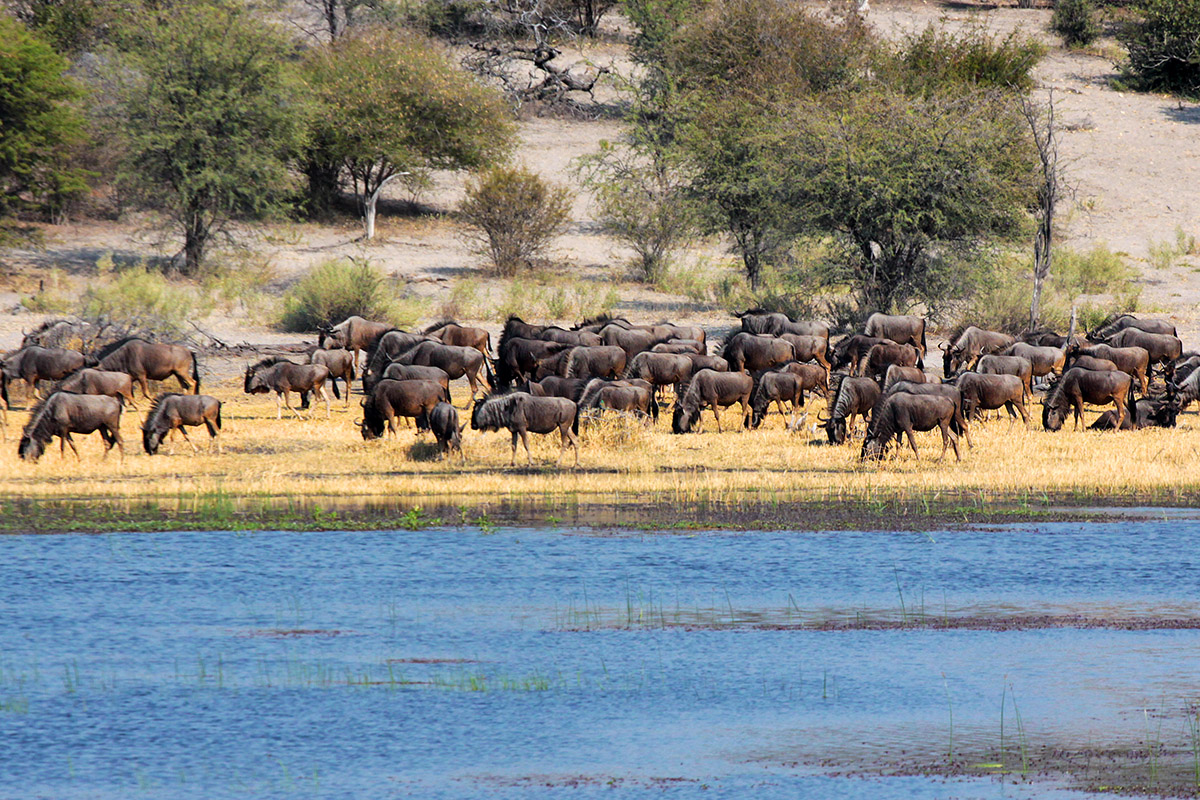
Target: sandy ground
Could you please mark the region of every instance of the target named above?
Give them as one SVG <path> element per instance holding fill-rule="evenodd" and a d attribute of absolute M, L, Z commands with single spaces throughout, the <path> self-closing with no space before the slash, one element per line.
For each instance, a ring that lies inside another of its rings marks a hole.
<path fill-rule="evenodd" d="M 1125 255 L 1141 272 L 1143 308 L 1176 321 L 1186 342 L 1200 338 L 1200 257 L 1183 256 L 1167 269 L 1150 265 L 1149 244 L 1175 240 L 1177 230 L 1200 236 L 1200 192 L 1198 185 L 1200 107 L 1165 96 L 1119 92 L 1109 87 L 1117 45 L 1104 39 L 1087 52 L 1063 50 L 1047 29 L 1050 10 L 907 2 L 873 2 L 868 21 L 887 36 L 899 36 L 938 22 L 951 27 L 981 25 L 999 33 L 1017 29 L 1046 41 L 1051 50 L 1036 72 L 1040 95 L 1053 97 L 1066 128 L 1061 145 L 1075 195 L 1062 225 L 1065 243 L 1081 249 L 1100 242 Z M 240 244 L 269 256 L 278 274 L 270 289 L 282 292 L 316 263 L 338 256 L 367 257 L 404 284 L 409 293 L 427 299 L 427 316 L 438 318 L 456 280 L 479 277 L 482 307 L 502 296 L 507 286 L 487 279 L 455 220 L 446 215 L 462 197 L 464 179 L 460 175 L 436 174 L 433 186 L 418 198 L 430 212 L 415 216 L 382 214 L 376 241 L 362 243 L 358 226 L 351 218 L 332 225 L 286 223 L 235 232 Z M 20 299 L 37 290 L 51 268 L 58 269 L 65 294 L 80 291 L 95 274 L 95 261 L 107 252 L 131 258 L 171 255 L 179 246 L 154 233 L 151 219 L 135 216 L 118 222 L 86 220 L 45 228 L 46 246 L 40 251 L 0 251 L 0 349 L 18 345 L 21 332 L 43 319 L 21 308 Z M 577 192 L 570 229 L 558 240 L 549 278 L 601 294 L 614 290 L 620 298 L 615 310 L 640 322 L 674 317 L 718 328 L 731 322 L 724 308 L 654 291 L 628 278 L 629 251 L 598 231 L 589 195 Z M 601 114 L 597 119 L 534 117 L 521 122 L 517 159 L 551 180 L 578 189 L 574 160 L 621 136 L 621 124 Z M 271 343 L 298 339 L 273 330 L 270 320 L 227 311 L 202 322 L 203 327 L 229 342 Z M 565 56 L 627 72 L 631 67 L 622 46 L 609 38 Z M 682 263 L 733 264 L 717 241 L 703 241 L 682 257 Z M 617 98 L 612 83 L 596 90 L 598 109 Z M 481 321 L 494 328 L 497 322 L 480 313 Z M 409 199 L 401 189 L 391 199 Z"/>

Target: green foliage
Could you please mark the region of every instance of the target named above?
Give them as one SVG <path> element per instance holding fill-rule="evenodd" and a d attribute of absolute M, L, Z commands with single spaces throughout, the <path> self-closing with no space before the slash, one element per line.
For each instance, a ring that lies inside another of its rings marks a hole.
<path fill-rule="evenodd" d="M 210 301 L 206 298 L 202 299 L 193 287 L 171 282 L 159 272 L 149 269 L 144 263 L 120 271 L 110 278 L 103 279 L 89 286 L 81 296 L 76 309 L 77 316 L 86 321 L 101 324 L 108 323 L 124 329 L 159 334 L 169 338 L 178 337 L 188 332 L 188 321 L 207 315 L 212 309 Z M 103 259 L 101 265 L 102 274 L 106 272 Z"/>
<path fill-rule="evenodd" d="M 231 219 L 262 216 L 278 210 L 289 183 L 285 160 L 299 142 L 299 117 L 282 67 L 290 48 L 283 34 L 236 4 L 200 2 L 150 17 L 135 50 L 126 56 L 119 75 L 122 84 L 118 125 L 112 133 L 123 141 L 125 156 L 119 184 L 143 205 L 163 212 L 184 239 L 184 273 L 197 273 L 212 239 Z"/>
<path fill-rule="evenodd" d="M 515 315 L 528 319 L 533 318 L 561 321 L 575 320 L 611 312 L 619 302 L 619 297 L 613 287 L 535 274 L 529 279 L 515 278 L 508 284 L 500 301 L 491 309 L 490 318 L 497 322 L 503 322 L 510 316 Z"/>
<path fill-rule="evenodd" d="M 33 201 L 44 206 L 61 205 L 67 198 L 85 192 L 87 173 L 69 164 L 70 149 L 83 140 L 82 120 L 74 105 L 81 95 L 78 85 L 64 75 L 69 63 L 45 42 L 12 18 L 0 14 L 0 215 L 12 212 L 25 201 Z"/>
<path fill-rule="evenodd" d="M 389 321 L 400 326 L 411 326 L 421 315 L 421 306 L 410 303 L 399 305 L 389 290 L 387 277 L 376 267 L 367 260 L 349 259 L 332 259 L 319 264 L 285 294 L 283 312 L 280 323 L 284 330 L 295 332 L 310 332 L 322 326 L 335 324 L 352 315 Z"/>
<path fill-rule="evenodd" d="M 1200 0 L 1141 0 L 1137 6 L 1143 18 L 1124 26 L 1118 37 L 1128 50 L 1128 63 L 1126 69 L 1129 84 L 1139 89 L 1168 91 L 1191 97 L 1200 96 Z"/>
<path fill-rule="evenodd" d="M 1095 19 L 1095 11 L 1090 0 L 1056 0 L 1051 21 L 1051 28 L 1062 37 L 1066 46 L 1084 46 L 1092 43 L 1100 34 L 1100 28 Z"/>
<path fill-rule="evenodd" d="M 964 87 L 1014 89 L 1027 91 L 1033 87 L 1032 70 L 1046 53 L 1044 45 L 1014 30 L 1002 38 L 991 34 L 983 27 L 972 27 L 958 33 L 930 25 L 919 35 L 910 36 L 896 57 L 902 69 L 900 82 L 907 87 L 921 91 L 954 90 Z"/>
<path fill-rule="evenodd" d="M 571 194 L 565 187 L 552 185 L 536 174 L 522 167 L 504 166 L 488 170 L 468 183 L 465 198 L 459 208 L 459 216 L 471 229 L 471 237 L 479 253 L 487 257 L 498 275 L 513 276 L 521 269 L 533 266 L 535 260 L 545 253 L 553 239 L 565 229 L 570 218 Z"/>
<path fill-rule="evenodd" d="M 1184 256 L 1196 255 L 1199 251 L 1195 237 L 1186 233 L 1181 226 L 1176 226 L 1174 240 L 1152 241 L 1148 243 L 1148 259 L 1150 264 L 1158 269 L 1168 269 L 1176 265 L 1177 261 Z"/>
<path fill-rule="evenodd" d="M 661 62 L 665 45 L 673 34 L 690 18 L 694 15 L 702 4 L 702 0 L 623 0 L 622 7 L 625 15 L 636 30 L 633 46 L 634 59 L 644 64 L 656 64 Z"/>

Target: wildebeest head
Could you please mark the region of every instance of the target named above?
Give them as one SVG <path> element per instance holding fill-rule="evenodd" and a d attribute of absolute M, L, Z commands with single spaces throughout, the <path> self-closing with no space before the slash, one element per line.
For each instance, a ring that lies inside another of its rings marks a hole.
<path fill-rule="evenodd" d="M 867 436 L 864 440 L 860 456 L 861 460 L 879 460 L 883 458 L 886 452 L 889 437 L 872 436 L 869 432 Z"/>
<path fill-rule="evenodd" d="M 155 429 L 143 429 L 143 444 L 145 452 L 150 455 L 155 455 L 161 444 L 164 433 Z"/>
<path fill-rule="evenodd" d="M 363 413 L 363 418 L 360 422 L 360 430 L 364 440 L 371 440 L 379 438 L 384 434 L 385 421 L 372 396 L 362 401 Z"/>
<path fill-rule="evenodd" d="M 1067 409 L 1053 405 L 1048 401 L 1043 402 L 1043 409 L 1042 420 L 1044 429 L 1048 431 L 1055 432 L 1059 431 L 1062 427 L 1067 414 Z"/>
<path fill-rule="evenodd" d="M 699 418 L 700 414 L 699 408 L 685 407 L 681 404 L 676 404 L 673 414 L 672 423 L 672 432 L 675 434 L 683 434 L 691 432 Z"/>
<path fill-rule="evenodd" d="M 944 376 L 948 378 L 952 377 L 962 366 L 964 353 L 963 349 L 948 343 L 944 343 L 940 346 L 943 351 L 943 368 Z"/>
<path fill-rule="evenodd" d="M 244 392 L 248 394 L 266 393 L 270 391 L 270 388 L 261 372 L 247 366 L 244 379 Z"/>
<path fill-rule="evenodd" d="M 22 460 L 27 460 L 36 462 L 44 452 L 47 442 L 32 436 L 27 433 L 23 435 L 19 443 L 18 450 L 18 454 Z"/>
<path fill-rule="evenodd" d="M 822 421 L 830 444 L 839 445 L 843 444 L 846 440 L 847 436 L 847 427 L 845 418 L 823 417 L 819 416 L 818 419 Z"/>

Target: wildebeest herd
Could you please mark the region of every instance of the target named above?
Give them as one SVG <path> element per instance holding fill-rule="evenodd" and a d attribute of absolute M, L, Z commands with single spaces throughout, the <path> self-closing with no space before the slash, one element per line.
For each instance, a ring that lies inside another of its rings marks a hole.
<path fill-rule="evenodd" d="M 1071 415 L 1078 430 L 1085 405 L 1113 405 L 1090 426 L 1101 430 L 1174 426 L 1180 410 L 1200 396 L 1200 353 L 1185 352 L 1173 324 L 1121 314 L 1081 337 L 1039 330 L 1018 337 L 969 326 L 942 344 L 942 378 L 928 374 L 926 324 L 922 317 L 871 314 L 863 328 L 832 341 L 830 326 L 753 308 L 740 315 L 740 327 L 713 345 L 703 327 L 665 323 L 642 325 L 604 315 L 569 328 L 530 324 L 514 316 L 507 320 L 494 350 L 488 331 L 447 321 L 413 333 L 355 316 L 319 331 L 318 345 L 304 364 L 276 355 L 245 367 L 244 392 L 275 394 L 279 419 L 285 407 L 298 417 L 310 396 L 321 396 L 330 417 L 330 390 L 349 403 L 352 383 L 361 376 L 361 435 L 368 440 L 397 433 L 396 420 L 411 417 L 419 432 L 432 430 L 441 456 L 462 450 L 462 431 L 510 431 L 513 465 L 521 442 L 530 461 L 528 433 L 560 434 L 561 456 L 572 446 L 577 466 L 579 429 L 605 413 L 619 413 L 654 425 L 668 389 L 672 393 L 671 430 L 678 435 L 700 431 L 703 411 L 711 410 L 718 433 L 725 429 L 720 411 L 737 406 L 742 428 L 758 428 L 774 406 L 791 432 L 804 429 L 797 416 L 809 393 L 825 397 L 826 411 L 819 419 L 830 445 L 842 445 L 855 436 L 859 417 L 866 423 L 860 459 L 877 459 L 905 439 L 916 454 L 915 431 L 940 431 L 943 445 L 961 459 L 959 436 L 971 444 L 970 426 L 991 411 L 1006 410 L 1011 420 L 1029 421 L 1028 403 L 1043 389 L 1042 425 L 1057 432 Z M 144 450 L 153 455 L 174 431 L 203 425 L 215 441 L 221 428 L 221 402 L 200 392 L 198 356 L 186 347 L 129 337 L 87 354 L 30 344 L 6 356 L 0 369 L 0 410 L 7 410 L 9 382 L 23 380 L 36 401 L 18 444 L 21 458 L 36 460 L 56 435 L 64 455 L 73 433 L 99 432 L 107 450 L 115 445 L 124 454 L 119 420 L 125 403 L 134 408 L 134 383 L 149 397 L 148 381 L 175 377 L 185 392 L 156 396 L 142 424 Z M 451 396 L 451 382 L 464 377 L 471 391 L 469 422 L 461 422 Z M 38 394 L 41 381 L 57 382 L 44 399 Z"/>

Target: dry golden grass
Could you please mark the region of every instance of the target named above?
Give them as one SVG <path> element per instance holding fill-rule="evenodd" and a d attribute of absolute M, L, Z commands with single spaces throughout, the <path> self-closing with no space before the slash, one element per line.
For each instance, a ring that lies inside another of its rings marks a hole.
<path fill-rule="evenodd" d="M 507 432 L 482 434 L 467 430 L 463 438 L 467 459 L 437 460 L 432 436 L 403 429 L 397 438 L 364 443 L 356 424 L 359 414 L 357 395 L 347 409 L 337 400 L 330 420 L 319 405 L 312 420 L 275 419 L 274 398 L 245 395 L 229 382 L 205 388 L 224 401 L 223 456 L 212 450 L 203 428 L 192 432 L 198 455 L 179 438 L 173 455 L 148 456 L 142 451 L 138 417 L 128 410 L 122 423 L 127 455 L 122 463 L 114 454 L 102 461 L 99 435 L 75 438 L 84 458 L 60 457 L 56 442 L 37 464 L 20 461 L 15 449 L 26 412 L 10 411 L 7 440 L 0 450 L 0 500 L 174 501 L 211 494 L 240 498 L 291 499 L 313 503 L 379 499 L 428 507 L 512 502 L 526 505 L 655 503 L 676 506 L 686 519 L 686 503 L 904 499 L 928 501 L 974 493 L 983 498 L 1070 494 L 1112 499 L 1135 497 L 1177 498 L 1197 487 L 1192 469 L 1200 460 L 1200 428 L 1189 414 L 1178 429 L 1112 433 L 1062 431 L 1056 435 L 1004 421 L 974 426 L 974 450 L 961 443 L 963 462 L 939 461 L 940 437 L 935 433 L 918 434 L 919 460 L 906 448 L 882 463 L 859 462 L 860 441 L 840 448 L 826 445 L 823 431 L 810 429 L 824 403 L 818 399 L 809 406 L 809 423 L 800 434 L 787 432 L 777 412 L 758 431 L 738 431 L 735 410 L 722 415 L 726 432 L 718 434 L 709 411 L 701 434 L 672 436 L 667 412 L 653 429 L 627 419 L 594 423 L 582 439 L 580 468 L 571 470 L 572 454 L 568 449 L 561 470 L 552 466 L 558 454 L 558 436 L 532 436 L 534 465 L 528 468 L 521 448 L 516 468 L 509 468 L 510 440 Z M 454 387 L 460 404 L 467 391 Z"/>

